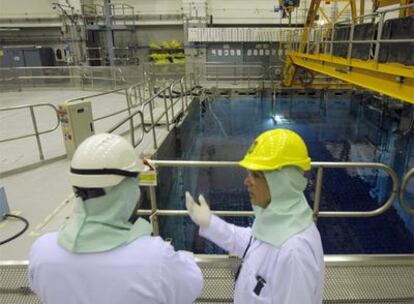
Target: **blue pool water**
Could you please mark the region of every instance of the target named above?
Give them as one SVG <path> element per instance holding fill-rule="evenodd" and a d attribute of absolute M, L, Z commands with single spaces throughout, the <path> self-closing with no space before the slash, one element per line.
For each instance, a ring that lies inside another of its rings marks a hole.
<path fill-rule="evenodd" d="M 395 131 L 399 122 L 392 116 L 382 115 L 356 98 L 337 97 L 326 100 L 315 96 L 304 95 L 291 97 L 279 97 L 275 100 L 268 98 L 240 97 L 236 99 L 223 98 L 201 105 L 193 103 L 189 116 L 167 142 L 156 157 L 161 159 L 236 161 L 242 158 L 254 138 L 264 131 L 273 128 L 286 128 L 296 131 L 304 138 L 313 161 L 368 161 L 385 163 L 393 167 L 400 176 L 414 166 L 414 139 L 400 136 Z M 397 203 L 381 216 L 370 218 L 319 218 L 318 225 L 326 254 L 414 253 L 414 220 Z M 203 193 L 214 210 L 251 210 L 249 199 L 243 185 L 245 171 L 240 168 L 162 168 L 160 174 L 160 179 L 157 196 L 160 209 L 184 209 L 184 192 L 188 190 L 194 194 Z M 376 170 L 325 169 L 320 211 L 355 211 L 375 209 L 389 197 L 390 181 L 386 175 Z M 198 236 L 197 230 L 188 217 L 166 217 L 160 219 L 161 235 L 165 238 L 171 238 L 175 247 L 200 253 L 224 253 L 220 248 Z M 312 207 L 313 203 L 316 169 L 308 173 L 309 183 L 305 193 Z M 244 226 L 251 226 L 254 220 L 250 218 L 225 218 L 230 222 Z M 410 182 L 408 189 L 407 201 L 414 201 L 414 182 Z"/>

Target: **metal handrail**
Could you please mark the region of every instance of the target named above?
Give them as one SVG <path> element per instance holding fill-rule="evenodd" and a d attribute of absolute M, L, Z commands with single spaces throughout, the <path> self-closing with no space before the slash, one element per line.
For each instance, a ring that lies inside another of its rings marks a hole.
<path fill-rule="evenodd" d="M 169 119 L 168 113 L 169 109 L 174 107 L 178 101 L 174 102 L 172 95 L 172 89 L 177 83 L 181 83 L 185 82 L 185 78 L 183 76 L 181 79 L 175 80 L 172 84 L 165 87 L 161 89 L 155 94 L 151 96 L 142 102 L 140 110 L 131 113 L 117 124 L 107 131 L 110 133 L 112 133 L 123 125 L 128 122 L 130 123 L 131 140 L 131 144 L 136 147 L 142 142 L 145 133 L 152 131 L 153 139 L 153 145 L 154 149 L 158 149 L 157 139 L 155 129 L 155 127 L 164 116 L 166 116 L 166 127 L 169 132 L 171 123 Z M 157 120 L 154 120 L 153 111 L 153 101 L 158 97 L 164 98 L 164 113 L 159 116 Z M 147 105 L 149 109 L 151 122 L 151 126 L 148 128 L 145 127 L 144 110 Z M 134 131 L 136 127 L 142 127 L 143 131 L 141 137 L 137 142 L 135 139 Z M 133 119 L 137 115 L 139 115 L 141 119 L 141 123 L 137 126 L 134 126 Z M 167 92 L 168 92 L 171 101 L 171 105 L 169 107 L 166 100 Z M 181 88 L 181 97 L 182 99 L 185 92 Z M 174 113 L 172 108 L 172 117 L 174 118 Z M 183 105 L 183 110 L 188 107 L 184 108 L 184 102 Z M 184 85 L 181 87 L 184 88 Z"/>
<path fill-rule="evenodd" d="M 87 99 L 89 99 L 106 95 L 114 93 L 118 93 L 125 94 L 127 107 L 123 109 L 117 111 L 110 114 L 105 115 L 97 117 L 92 120 L 94 122 L 101 120 L 118 115 L 127 111 L 131 114 L 131 109 L 137 107 L 138 103 L 135 97 L 135 104 L 131 102 L 131 97 L 133 88 L 135 91 L 138 86 L 139 90 L 139 96 L 141 96 L 141 92 L 140 87 L 146 85 L 142 82 L 140 82 L 133 85 L 100 93 L 89 94 L 89 95 L 73 98 L 66 101 L 64 102 L 66 103 L 70 103 Z"/>
<path fill-rule="evenodd" d="M 90 94 L 88 95 L 77 97 L 66 100 L 65 102 L 70 103 L 68 102 L 73 102 L 83 100 L 87 98 L 92 98 L 109 94 L 117 92 L 122 91 L 128 88 L 129 87 L 123 87 L 121 88 L 112 90 L 99 93 Z"/>
<path fill-rule="evenodd" d="M 302 34 L 306 31 L 311 32 L 316 34 L 320 32 L 321 33 L 325 30 L 333 30 L 329 38 L 331 39 L 324 40 L 320 38 L 324 35 L 315 35 L 316 37 L 311 37 L 314 35 L 307 35 L 307 40 L 305 43 L 307 46 L 305 53 L 311 53 L 311 46 L 317 45 L 315 54 L 320 54 L 322 49 L 323 52 L 333 56 L 333 45 L 349 43 L 346 57 L 349 61 L 352 60 L 352 44 L 367 44 L 367 43 L 375 45 L 375 52 L 372 60 L 377 63 L 379 58 L 379 51 L 382 43 L 396 43 L 413 42 L 414 39 L 410 38 L 402 39 L 382 39 L 382 32 L 386 14 L 391 12 L 413 8 L 414 8 L 414 4 L 407 5 L 401 6 L 394 8 L 389 8 L 385 10 L 379 11 L 373 13 L 355 17 L 354 19 L 350 18 L 333 24 L 329 24 L 312 29 L 284 30 L 283 32 L 287 34 L 287 43 L 290 50 L 299 51 L 303 46 L 301 40 Z M 354 31 L 354 27 L 357 21 L 368 17 L 379 18 L 375 39 L 363 40 L 354 40 L 353 35 Z M 349 25 L 350 31 L 348 40 L 334 40 L 334 29 L 338 25 Z M 329 45 L 329 49 L 327 53 L 321 45 Z"/>
<path fill-rule="evenodd" d="M 169 88 L 167 87 L 160 90 L 155 95 L 151 96 L 143 102 L 142 101 L 141 109 L 134 112 L 130 114 L 125 118 L 123 119 L 117 124 L 107 131 L 108 133 L 112 133 L 123 125 L 127 122 L 131 123 L 130 124 L 131 140 L 131 144 L 135 147 L 139 145 L 142 141 L 145 133 L 149 133 L 152 129 L 153 139 L 153 143 L 155 150 L 157 148 L 157 144 L 155 130 L 155 123 L 153 115 L 153 108 L 152 103 L 155 98 L 159 96 L 159 94 L 163 92 Z M 137 127 L 141 126 L 143 131 L 140 139 L 136 143 L 135 138 L 134 131 L 136 127 L 133 124 L 133 116 L 139 115 L 141 119 L 141 123 Z M 151 123 L 151 127 L 148 129 L 145 128 L 144 111 L 144 107 L 148 105 L 149 107 Z M 167 125 L 169 129 L 169 125 L 167 121 Z"/>
<path fill-rule="evenodd" d="M 0 112 L 25 109 L 25 108 L 29 108 L 30 110 L 34 132 L 32 133 L 14 137 L 4 139 L 0 139 L 0 143 L 2 143 L 17 140 L 35 136 L 39 153 L 39 157 L 41 161 L 45 160 L 42 144 L 40 140 L 40 135 L 46 134 L 54 131 L 60 126 L 59 111 L 54 104 L 46 103 L 40 103 L 33 105 L 24 105 L 8 107 L 4 108 L 0 108 Z M 83 100 L 106 95 L 109 94 L 123 92 L 126 96 L 127 104 L 127 108 L 118 111 L 110 114 L 98 117 L 93 119 L 93 123 L 94 122 L 110 117 L 114 116 L 127 111 L 131 114 L 131 109 L 138 105 L 130 102 L 131 89 L 143 85 L 143 83 L 141 82 L 128 87 L 124 87 L 100 93 L 89 94 L 84 96 L 74 98 L 66 100 L 65 102 L 70 103 Z M 38 123 L 34 111 L 34 107 L 45 107 L 43 106 L 51 107 L 55 111 L 56 117 L 56 125 L 52 128 L 42 131 L 38 131 Z"/>
<path fill-rule="evenodd" d="M 150 91 L 150 97 L 145 100 L 145 89 L 142 89 L 148 84 L 140 82 L 133 85 L 98 93 L 90 94 L 66 100 L 65 103 L 71 103 L 115 93 L 125 94 L 127 107 L 111 114 L 93 118 L 93 122 L 94 122 L 123 113 L 128 111 L 128 116 L 112 128 L 109 130 L 112 132 L 117 129 L 126 122 L 130 122 L 131 138 L 131 142 L 135 147 L 142 142 L 144 134 L 153 131 L 154 148 L 157 148 L 157 145 L 155 131 L 155 125 L 166 115 L 167 124 L 166 127 L 168 131 L 170 128 L 170 123 L 167 111 L 177 103 L 171 98 L 172 103 L 170 107 L 165 102 L 165 111 L 155 122 L 152 111 L 153 107 L 152 103 L 156 97 L 163 93 L 165 97 L 168 93 L 172 98 L 172 89 L 175 84 L 180 83 L 181 89 L 181 99 L 183 104 L 182 109 L 184 110 L 188 107 L 188 103 L 184 104 L 183 100 L 185 81 L 184 77 L 181 78 L 175 81 L 169 86 L 167 86 L 154 95 L 152 95 Z M 26 134 L 22 136 L 13 137 L 0 140 L 0 143 L 27 138 L 32 136 L 36 137 L 40 158 L 43 162 L 44 158 L 43 148 L 40 139 L 40 135 L 52 132 L 58 128 L 60 124 L 59 115 L 59 110 L 52 104 L 40 103 L 42 104 L 16 106 L 4 108 L 0 108 L 0 112 L 2 111 L 21 110 L 19 109 L 29 108 L 32 116 L 33 125 L 35 132 L 30 134 Z M 36 117 L 32 108 L 46 106 L 52 107 L 56 114 L 57 123 L 53 128 L 39 132 L 37 125 L 38 125 Z M 134 134 L 134 127 L 132 118 L 137 115 L 142 115 L 141 124 L 143 127 L 143 132 L 141 138 L 137 141 Z M 144 112 L 144 106 L 150 104 L 151 127 L 147 129 L 143 118 Z M 132 112 L 132 109 L 141 104 L 142 106 L 142 112 L 138 111 Z"/>
<path fill-rule="evenodd" d="M 23 105 L 0 108 L 0 112 L 3 112 L 16 110 L 20 110 L 28 108 L 30 112 L 34 132 L 32 133 L 22 135 L 3 139 L 0 139 L 0 143 L 10 142 L 26 138 L 35 137 L 38 150 L 39 156 L 40 161 L 44 161 L 45 159 L 42 143 L 39 136 L 55 131 L 59 127 L 60 123 L 59 115 L 60 111 L 58 110 L 56 106 L 50 103 L 38 103 L 40 104 L 28 105 Z M 56 125 L 50 128 L 43 131 L 39 131 L 38 124 L 38 120 L 35 113 L 34 108 L 39 108 L 42 107 L 50 107 L 54 112 L 56 116 Z M 98 96 L 105 95 L 105 93 L 96 94 L 75 98 L 68 101 L 71 102 L 78 100 L 81 100 L 85 98 Z M 115 112 L 108 116 L 111 116 L 119 114 L 119 112 Z M 94 120 L 95 121 L 106 117 L 100 117 Z M 110 92 L 119 91 L 120 90 L 114 90 Z"/>
<path fill-rule="evenodd" d="M 412 178 L 414 175 L 414 168 L 412 168 L 405 174 L 402 180 L 401 186 L 399 194 L 399 201 L 401 206 L 408 212 L 412 215 L 414 216 L 414 208 L 411 208 L 405 200 L 404 198 L 404 194 L 408 185 L 410 178 Z"/>
<path fill-rule="evenodd" d="M 131 123 L 130 124 L 131 136 L 131 144 L 135 147 L 139 145 L 142 141 L 144 137 L 144 134 L 149 132 L 149 130 L 146 130 L 145 125 L 143 112 L 141 110 L 137 110 L 129 115 L 124 119 L 107 131 L 108 133 L 112 133 L 122 126 L 127 122 Z M 142 132 L 141 138 L 136 142 L 134 132 L 135 128 L 133 125 L 133 118 L 138 115 L 139 115 L 141 122 L 137 127 L 141 126 L 143 131 Z"/>
<path fill-rule="evenodd" d="M 87 99 L 89 99 L 106 95 L 123 91 L 126 97 L 127 104 L 127 108 L 122 109 L 110 114 L 105 115 L 97 117 L 98 118 L 93 118 L 92 121 L 93 122 L 99 121 L 107 118 L 115 116 L 122 113 L 130 110 L 130 104 L 128 98 L 128 87 L 123 87 L 121 88 L 103 92 L 101 93 L 90 94 L 85 96 L 77 97 L 64 101 L 64 103 L 72 103 L 77 101 L 81 101 Z"/>
<path fill-rule="evenodd" d="M 40 135 L 46 134 L 54 131 L 59 127 L 60 123 L 59 116 L 60 112 L 55 105 L 48 103 L 40 103 L 33 105 L 27 105 L 15 106 L 4 108 L 0 108 L 0 112 L 5 111 L 18 110 L 26 108 L 29 108 L 31 114 L 33 127 L 35 131 L 32 133 L 4 139 L 0 139 L 0 143 L 12 141 L 27 138 L 34 136 L 36 137 L 37 146 L 39 151 L 39 157 L 41 161 L 45 160 L 42 143 L 41 144 Z M 141 82 L 119 88 L 104 92 L 90 94 L 66 100 L 65 103 L 70 103 L 114 93 L 120 93 L 126 96 L 126 101 L 127 107 L 111 114 L 93 118 L 93 123 L 94 122 L 123 113 L 127 111 L 129 115 L 131 115 L 132 109 L 139 105 L 143 98 L 142 95 L 145 95 L 145 89 L 143 90 L 144 94 L 141 94 L 142 86 L 146 86 L 146 83 Z M 55 111 L 57 123 L 55 127 L 40 132 L 38 129 L 38 122 L 35 115 L 34 110 L 35 107 L 41 107 L 43 106 L 49 106 Z M 32 68 L 28 69 L 24 67 L 20 67 L 14 69 L 0 68 L 0 71 L 5 70 L 9 71 L 24 70 L 32 71 Z M 86 72 L 89 71 L 80 67 L 69 67 L 64 71 L 69 71 L 74 70 L 82 72 Z M 112 70 L 113 72 L 120 73 L 122 79 L 123 78 L 121 69 Z M 43 67 L 34 67 L 33 70 L 43 70 Z M 58 70 L 62 67 L 49 67 L 53 70 Z M 78 77 L 82 79 L 87 78 L 84 74 L 83 76 Z M 131 121 L 131 128 L 133 131 L 132 123 Z M 133 132 L 132 130 L 131 136 L 133 136 Z M 69 77 L 75 78 L 69 75 Z M 138 96 L 136 95 L 138 90 Z M 139 95 L 139 101 L 137 100 Z M 135 102 L 132 102 L 133 98 Z"/>
<path fill-rule="evenodd" d="M 57 129 L 60 124 L 59 116 L 59 112 L 57 108 L 53 104 L 47 103 L 40 103 L 33 105 L 25 105 L 15 106 L 4 108 L 0 108 L 0 112 L 25 109 L 25 108 L 29 108 L 31 116 L 33 126 L 34 130 L 34 133 L 24 135 L 20 136 L 3 139 L 0 140 L 0 143 L 17 140 L 34 136 L 36 137 L 37 147 L 38 147 L 40 160 L 44 160 L 44 155 L 40 139 L 40 135 L 46 134 L 52 132 Z M 52 128 L 48 129 L 44 131 L 39 131 L 38 129 L 36 117 L 34 110 L 35 107 L 51 107 L 54 111 L 56 115 L 56 126 Z"/>
<path fill-rule="evenodd" d="M 90 81 L 91 88 L 94 88 L 94 81 L 101 80 L 109 82 L 114 87 L 121 85 L 125 85 L 127 82 L 120 68 L 96 67 L 72 66 L 53 66 L 49 67 L 24 67 L 0 68 L 0 84 L 11 80 L 16 82 L 15 84 L 17 89 L 21 90 L 25 83 L 22 81 L 29 80 L 48 80 L 59 79 L 71 81 L 76 80 L 80 87 L 85 88 L 85 81 Z M 105 74 L 101 77 L 95 77 L 93 73 L 101 73 L 99 72 L 109 73 L 107 78 Z M 2 77 L 2 72 L 7 73 L 8 77 Z M 51 84 L 45 83 L 46 87 Z M 45 72 L 40 75 L 39 72 Z M 56 75 L 58 71 L 60 75 Z M 59 83 L 63 85 L 63 82 Z"/>
<path fill-rule="evenodd" d="M 385 171 L 391 177 L 392 181 L 392 186 L 390 195 L 383 205 L 376 209 L 368 211 L 347 212 L 339 211 L 330 212 L 330 211 L 319 212 L 319 205 L 315 208 L 314 206 L 314 214 L 321 217 L 370 217 L 379 215 L 383 213 L 392 206 L 396 197 L 397 197 L 399 181 L 397 175 L 394 170 L 390 167 L 386 165 L 381 163 L 361 162 L 312 162 L 311 165 L 318 168 L 317 175 L 316 191 L 315 196 L 315 205 L 320 203 L 320 196 L 322 187 L 323 169 L 326 168 L 374 168 Z"/>
<path fill-rule="evenodd" d="M 311 166 L 318 169 L 315 190 L 315 197 L 313 210 L 315 221 L 320 217 L 370 217 L 380 215 L 390 208 L 396 198 L 398 190 L 398 177 L 392 168 L 380 163 L 358 162 L 312 162 Z M 391 178 L 393 183 L 391 192 L 389 197 L 383 205 L 376 209 L 368 211 L 355 211 L 351 212 L 337 211 L 326 211 L 320 212 L 319 207 L 320 207 L 321 193 L 323 181 L 323 168 L 375 168 L 386 171 Z M 147 160 L 150 165 L 157 167 L 215 167 L 223 168 L 230 167 L 239 167 L 238 162 L 228 161 L 189 161 L 157 160 Z M 137 215 L 150 215 L 153 223 L 154 234 L 159 231 L 157 216 L 181 216 L 188 215 L 188 211 L 184 210 L 162 210 L 157 208 L 157 204 L 155 196 L 155 186 L 150 186 L 150 196 L 152 209 L 139 210 Z M 254 211 L 211 211 L 215 214 L 221 216 L 250 216 L 254 215 Z"/>

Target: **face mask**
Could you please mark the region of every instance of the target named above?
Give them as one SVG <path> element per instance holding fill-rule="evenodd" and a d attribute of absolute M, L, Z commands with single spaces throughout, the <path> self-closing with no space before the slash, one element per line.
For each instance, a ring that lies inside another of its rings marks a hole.
<path fill-rule="evenodd" d="M 280 170 L 270 171 L 263 171 L 270 191 L 271 199 L 269 205 L 265 208 L 253 205 L 256 218 L 252 228 L 253 234 L 255 238 L 279 247 L 289 238 L 310 226 L 313 222 L 312 212 L 303 193 L 307 183 L 307 179 L 303 175 L 301 171 L 295 167 L 285 167 Z"/>
<path fill-rule="evenodd" d="M 144 199 L 144 194 L 143 196 L 145 190 L 143 187 L 139 187 L 140 191 L 140 194 L 134 209 L 128 221 L 129 222 L 133 224 L 139 219 L 139 215 L 138 217 L 137 212 L 141 207 L 143 203 Z"/>
<path fill-rule="evenodd" d="M 119 184 L 110 188 L 105 188 L 105 195 L 88 199 L 84 201 L 79 197 L 74 199 L 75 209 L 74 215 L 69 222 L 64 225 L 60 230 L 58 236 L 58 241 L 61 246 L 72 252 L 100 252 L 110 250 L 114 248 L 131 242 L 143 235 L 149 235 L 151 232 L 151 225 L 143 219 L 138 219 L 133 225 L 128 221 L 136 206 L 137 201 L 140 196 L 140 191 L 135 178 L 126 178 Z"/>

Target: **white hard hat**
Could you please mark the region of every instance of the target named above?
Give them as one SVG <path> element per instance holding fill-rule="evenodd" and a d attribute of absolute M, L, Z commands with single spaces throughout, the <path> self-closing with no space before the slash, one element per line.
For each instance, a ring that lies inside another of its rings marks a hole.
<path fill-rule="evenodd" d="M 142 161 L 138 160 L 131 144 L 120 136 L 106 133 L 102 133 L 90 137 L 81 143 L 75 152 L 71 162 L 71 166 L 69 176 L 69 180 L 73 186 L 87 188 L 103 188 L 117 185 L 126 177 L 137 177 L 139 172 L 144 171 L 144 166 Z"/>

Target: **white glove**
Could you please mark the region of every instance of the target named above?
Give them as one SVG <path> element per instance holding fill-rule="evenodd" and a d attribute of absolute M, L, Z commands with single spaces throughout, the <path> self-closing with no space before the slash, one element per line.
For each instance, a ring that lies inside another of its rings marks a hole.
<path fill-rule="evenodd" d="M 208 205 L 203 195 L 199 195 L 199 200 L 200 204 L 196 203 L 193 198 L 189 192 L 186 192 L 186 207 L 189 213 L 190 217 L 194 223 L 202 227 L 208 227 L 210 222 L 211 214 L 212 214 Z"/>

